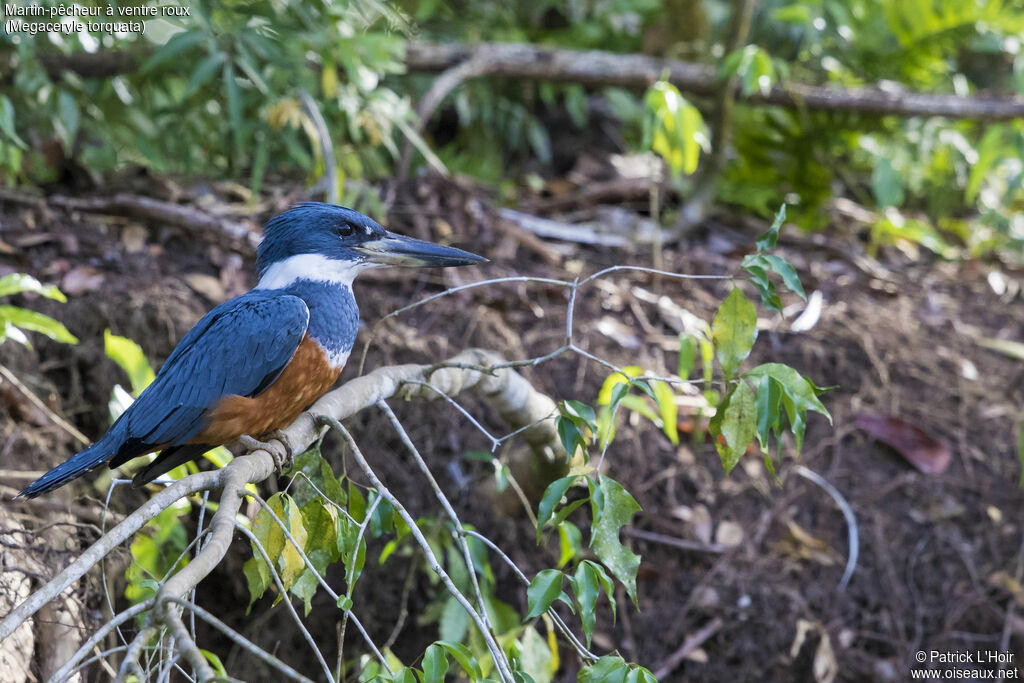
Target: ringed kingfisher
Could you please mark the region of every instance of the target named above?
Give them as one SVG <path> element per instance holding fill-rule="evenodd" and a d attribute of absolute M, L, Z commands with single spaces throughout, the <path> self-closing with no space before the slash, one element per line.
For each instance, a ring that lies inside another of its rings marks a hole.
<path fill-rule="evenodd" d="M 112 469 L 138 456 L 158 451 L 157 458 L 134 477 L 133 485 L 141 486 L 218 445 L 267 437 L 284 428 L 331 388 L 339 376 L 355 342 L 359 318 L 351 283 L 358 273 L 369 268 L 392 266 L 450 267 L 480 263 L 487 260 L 469 252 L 395 234 L 359 212 L 341 206 L 311 202 L 298 205 L 269 220 L 257 252 L 259 281 L 255 288 L 210 310 L 178 343 L 153 380 L 99 441 L 62 463 L 23 489 L 18 496 L 32 498 L 59 487 L 107 462 Z"/>

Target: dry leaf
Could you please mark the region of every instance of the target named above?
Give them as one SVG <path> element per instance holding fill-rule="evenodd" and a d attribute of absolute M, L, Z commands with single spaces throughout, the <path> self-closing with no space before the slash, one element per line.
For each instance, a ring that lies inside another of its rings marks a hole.
<path fill-rule="evenodd" d="M 75 295 L 98 290 L 102 287 L 105 279 L 105 274 L 97 268 L 85 265 L 81 265 L 73 268 L 65 274 L 61 281 L 60 288 L 66 294 L 71 295 Z"/>
<path fill-rule="evenodd" d="M 130 253 L 142 252 L 145 248 L 148 235 L 146 228 L 138 224 L 128 224 L 123 230 L 121 236 L 121 242 L 125 250 Z"/>
<path fill-rule="evenodd" d="M 793 521 L 787 521 L 787 535 L 771 545 L 772 550 L 782 556 L 797 560 L 809 560 L 825 566 L 833 566 L 839 564 L 842 560 L 841 556 L 828 544 L 810 534 Z"/>
<path fill-rule="evenodd" d="M 692 508 L 692 514 L 690 523 L 693 534 L 696 539 L 706 544 L 710 544 L 712 535 L 712 523 L 710 514 L 707 508 L 703 505 L 697 505 Z"/>
<path fill-rule="evenodd" d="M 226 299 L 226 295 L 223 287 L 219 279 L 209 275 L 200 273 L 187 273 L 183 278 L 187 285 L 195 291 L 215 303 L 220 303 Z"/>
<path fill-rule="evenodd" d="M 742 527 L 737 523 L 730 521 L 722 521 L 718 526 L 715 535 L 715 540 L 716 544 L 727 547 L 735 547 L 741 544 L 744 538 L 744 532 Z"/>
<path fill-rule="evenodd" d="M 789 654 L 791 659 L 795 659 L 806 641 L 807 635 L 813 632 L 820 636 L 820 640 L 815 652 L 812 668 L 814 680 L 818 683 L 832 683 L 838 673 L 838 665 L 829 635 L 823 626 L 819 623 L 799 618 L 797 622 L 797 630 Z"/>
<path fill-rule="evenodd" d="M 948 445 L 930 435 L 922 429 L 900 418 L 893 416 L 862 414 L 857 417 L 856 426 L 897 451 L 909 462 L 919 470 L 927 474 L 941 474 L 951 462 L 951 450 Z"/>
<path fill-rule="evenodd" d="M 990 575 L 988 579 L 989 585 L 1003 590 L 1009 593 L 1014 599 L 1018 606 L 1024 606 L 1024 588 L 1019 581 L 1004 570 L 999 570 Z"/>

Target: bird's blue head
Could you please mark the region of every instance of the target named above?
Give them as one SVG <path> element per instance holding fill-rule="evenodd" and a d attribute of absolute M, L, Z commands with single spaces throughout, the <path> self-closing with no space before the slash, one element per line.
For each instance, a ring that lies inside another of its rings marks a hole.
<path fill-rule="evenodd" d="M 487 259 L 465 251 L 391 233 L 372 219 L 352 209 L 325 203 L 310 202 L 297 205 L 271 219 L 264 228 L 264 237 L 256 252 L 261 287 L 275 287 L 298 277 L 350 282 L 359 271 L 374 267 L 406 266 L 450 267 L 481 263 Z"/>

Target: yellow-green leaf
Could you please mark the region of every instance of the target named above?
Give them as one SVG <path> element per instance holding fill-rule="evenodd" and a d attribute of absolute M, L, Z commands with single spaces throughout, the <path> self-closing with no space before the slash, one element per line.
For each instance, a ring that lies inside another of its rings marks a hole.
<path fill-rule="evenodd" d="M 748 356 L 757 337 L 757 319 L 755 306 L 743 293 L 739 288 L 734 288 L 719 307 L 712 324 L 712 338 L 715 346 L 716 354 L 725 374 L 726 380 L 731 379 L 739 366 Z"/>

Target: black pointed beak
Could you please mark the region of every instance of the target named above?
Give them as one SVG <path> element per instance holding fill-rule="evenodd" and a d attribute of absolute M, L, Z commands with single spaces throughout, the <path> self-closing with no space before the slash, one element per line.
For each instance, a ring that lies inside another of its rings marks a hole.
<path fill-rule="evenodd" d="M 471 265 L 489 261 L 488 259 L 466 251 L 404 236 L 387 232 L 384 237 L 363 243 L 353 248 L 363 254 L 368 262 L 384 266 L 413 267 L 447 267 Z"/>

